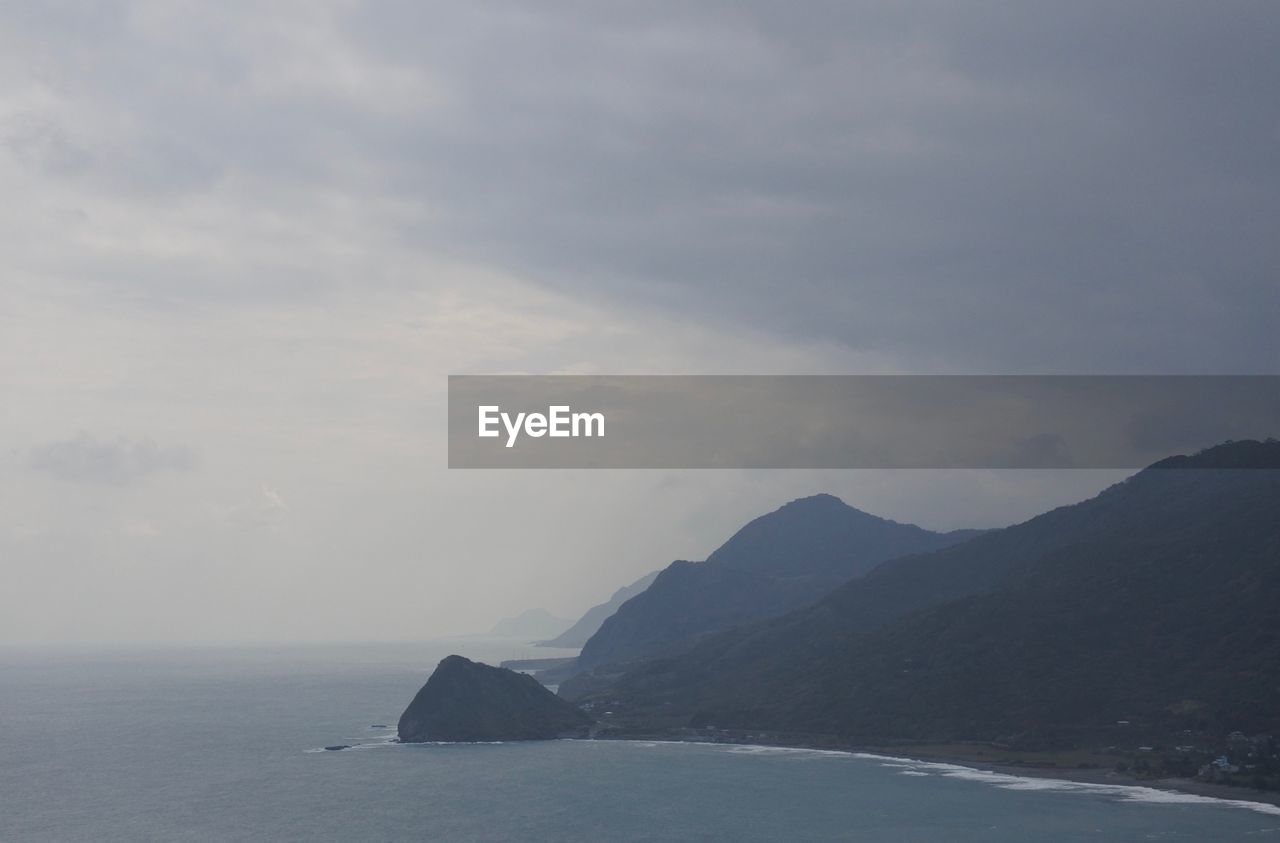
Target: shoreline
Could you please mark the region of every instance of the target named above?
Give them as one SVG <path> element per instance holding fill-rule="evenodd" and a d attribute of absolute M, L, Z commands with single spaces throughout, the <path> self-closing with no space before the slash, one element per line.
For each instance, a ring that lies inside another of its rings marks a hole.
<path fill-rule="evenodd" d="M 1217 801 L 1252 810 L 1269 809 L 1261 812 L 1280 815 L 1280 792 L 1255 790 L 1250 788 L 1179 778 L 1143 779 L 1110 770 L 1095 768 L 1037 766 L 983 761 L 956 755 L 926 753 L 912 754 L 906 746 L 901 753 L 888 747 L 842 746 L 813 742 L 766 742 L 747 740 L 718 739 L 708 736 L 651 735 L 599 736 L 588 739 L 675 743 L 808 750 L 840 753 L 858 757 L 925 764 L 938 764 L 1012 777 L 1121 788 L 1140 788 Z"/>
<path fill-rule="evenodd" d="M 863 754 L 886 758 L 901 757 L 915 762 L 948 764 L 1013 776 L 1084 784 L 1111 785 L 1121 787 L 1139 787 L 1230 802 L 1248 802 L 1280 808 L 1280 792 L 1255 790 L 1250 788 L 1182 778 L 1143 779 L 1112 771 L 1090 768 L 1043 767 L 983 762 L 964 758 L 927 755 L 915 757 L 885 755 L 881 752 L 856 750 Z"/>

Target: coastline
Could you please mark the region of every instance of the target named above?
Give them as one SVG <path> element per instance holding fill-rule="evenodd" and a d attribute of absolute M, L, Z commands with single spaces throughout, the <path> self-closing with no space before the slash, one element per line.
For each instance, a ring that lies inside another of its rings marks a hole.
<path fill-rule="evenodd" d="M 644 735 L 598 735 L 588 739 L 683 743 L 836 752 L 864 758 L 924 765 L 934 764 L 1015 778 L 1057 781 L 1072 784 L 1122 788 L 1138 788 L 1217 801 L 1280 815 L 1280 792 L 1260 790 L 1183 778 L 1144 779 L 1111 770 L 1097 768 L 1042 766 L 995 762 L 958 755 L 931 753 L 911 753 L 908 747 L 901 748 L 837 745 L 823 741 L 783 741 L 739 740 L 726 737 L 699 735 L 648 734 Z"/>
<path fill-rule="evenodd" d="M 1184 778 L 1142 779 L 1113 771 L 1090 768 L 1048 767 L 984 762 L 967 758 L 923 755 L 911 756 L 909 760 L 917 762 L 950 764 L 983 771 L 1028 778 L 1063 781 L 1082 784 L 1111 785 L 1122 787 L 1141 787 L 1232 802 L 1248 802 L 1280 808 L 1280 792 L 1267 791 Z M 887 758 L 904 756 L 889 756 L 879 752 L 857 750 L 863 754 Z"/>

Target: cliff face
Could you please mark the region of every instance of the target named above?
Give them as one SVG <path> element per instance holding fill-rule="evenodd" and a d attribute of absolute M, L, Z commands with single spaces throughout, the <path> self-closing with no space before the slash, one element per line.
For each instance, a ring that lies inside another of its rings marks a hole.
<path fill-rule="evenodd" d="M 474 662 L 452 654 L 442 661 L 402 715 L 397 726 L 401 742 L 422 742 L 435 741 L 460 742 L 545 739 L 584 734 L 594 721 L 574 705 L 558 698 L 530 676 Z"/>

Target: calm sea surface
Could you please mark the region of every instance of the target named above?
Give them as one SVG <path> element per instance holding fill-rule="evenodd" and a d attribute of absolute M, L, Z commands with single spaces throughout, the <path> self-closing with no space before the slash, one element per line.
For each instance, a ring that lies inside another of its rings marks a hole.
<path fill-rule="evenodd" d="M 485 660 L 558 655 L 502 642 L 463 640 L 425 644 L 135 652 L 0 651 L 0 841 L 437 840 L 718 840 L 1017 841 L 1030 840 L 1280 840 L 1280 809 L 1184 797 L 1142 789 L 1073 785 L 981 773 L 964 768 L 813 751 L 680 744 L 570 741 L 458 746 L 400 746 L 387 742 L 399 714 L 441 656 L 454 652 Z M 351 751 L 323 752 L 330 744 L 353 744 Z"/>

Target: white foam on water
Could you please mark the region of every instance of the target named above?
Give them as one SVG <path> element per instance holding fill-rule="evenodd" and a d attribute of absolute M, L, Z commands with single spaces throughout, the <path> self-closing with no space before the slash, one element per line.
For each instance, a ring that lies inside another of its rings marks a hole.
<path fill-rule="evenodd" d="M 640 748 L 658 748 L 678 746 L 710 747 L 729 754 L 753 756 L 784 756 L 818 758 L 844 757 L 873 761 L 883 767 L 897 770 L 899 775 L 922 777 L 939 776 L 984 784 L 1007 790 L 1071 793 L 1114 797 L 1120 801 L 1149 804 L 1184 805 L 1191 804 L 1239 808 L 1280 817 L 1280 806 L 1254 801 L 1200 795 L 1136 785 L 1078 782 L 1069 780 L 1016 775 L 946 762 L 933 762 L 871 753 L 768 745 L 732 744 L 708 741 L 654 740 L 638 741 L 610 741 L 600 742 L 621 743 Z M 388 747 L 482 745 L 504 745 L 505 741 L 399 743 L 394 731 L 377 740 L 353 744 L 347 749 L 352 750 Z M 333 751 L 318 747 L 304 751 L 310 753 Z M 582 739 L 564 739 L 582 743 Z"/>
<path fill-rule="evenodd" d="M 856 757 L 880 762 L 882 766 L 903 767 L 903 773 L 912 772 L 923 775 L 937 775 L 986 784 L 1008 790 L 1075 793 L 1116 797 L 1122 801 L 1153 804 L 1192 804 L 1226 806 L 1246 809 L 1269 815 L 1280 816 L 1280 806 L 1255 801 L 1206 796 L 1143 786 L 1080 782 L 1061 779 L 1033 777 L 985 770 L 952 763 L 919 761 L 911 759 L 865 753 L 851 753 Z"/>
<path fill-rule="evenodd" d="M 376 739 L 355 744 L 348 748 L 352 750 L 366 750 L 400 745 L 395 732 L 391 732 Z"/>
<path fill-rule="evenodd" d="M 798 748 L 755 745 L 726 745 L 725 751 L 738 754 L 756 754 L 763 755 L 776 754 L 780 755 L 793 754 L 803 754 L 805 750 Z"/>
<path fill-rule="evenodd" d="M 768 745 L 741 744 L 710 741 L 661 740 L 634 741 L 606 739 L 600 742 L 620 743 L 647 748 L 693 746 L 712 748 L 730 754 L 755 755 L 786 755 L 812 757 L 850 757 L 850 753 L 842 750 L 828 750 L 812 748 Z"/>
<path fill-rule="evenodd" d="M 317 747 L 304 750 L 304 753 L 332 752 L 373 749 L 400 745 L 396 731 L 391 731 L 384 734 L 368 738 L 356 739 L 356 742 L 347 745 L 341 750 L 330 750 L 324 747 Z"/>
<path fill-rule="evenodd" d="M 778 755 L 808 757 L 847 757 L 848 753 L 836 750 L 827 750 L 799 747 L 792 747 L 765 745 L 742 745 L 707 743 L 703 745 L 718 747 L 727 752 L 737 754 L 762 755 Z"/>

